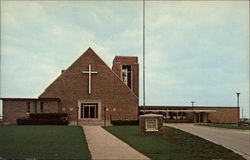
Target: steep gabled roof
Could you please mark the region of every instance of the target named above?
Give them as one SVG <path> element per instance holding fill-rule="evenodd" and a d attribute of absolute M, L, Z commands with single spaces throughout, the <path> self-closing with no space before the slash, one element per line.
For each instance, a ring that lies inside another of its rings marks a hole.
<path fill-rule="evenodd" d="M 69 69 L 74 67 L 80 64 L 83 60 L 88 61 L 89 58 L 89 61 L 92 57 L 92 59 L 96 59 L 96 61 L 100 62 L 105 67 L 117 78 L 120 84 L 125 86 L 125 87 L 132 95 L 138 99 L 138 98 L 130 88 L 122 82 L 122 81 L 110 68 L 90 47 L 89 46 L 89 48 L 77 59 L 61 74 L 49 85 L 39 97 L 53 97 L 57 98 L 61 97 L 57 95 L 60 95 L 60 89 L 57 88 L 60 88 L 62 85 L 62 77 L 67 74 L 67 73 Z M 49 91 L 53 90 L 53 94 Z"/>

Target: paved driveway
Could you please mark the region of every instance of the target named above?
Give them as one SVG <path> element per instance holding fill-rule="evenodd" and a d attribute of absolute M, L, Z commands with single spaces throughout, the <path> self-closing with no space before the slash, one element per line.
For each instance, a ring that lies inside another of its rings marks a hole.
<path fill-rule="evenodd" d="M 201 126 L 197 126 L 193 124 L 188 124 L 176 123 L 170 124 L 172 123 L 168 123 L 167 126 L 173 127 L 185 131 L 203 138 L 218 144 L 222 145 L 227 148 L 230 149 L 246 158 L 248 160 L 250 160 L 250 131 L 248 130 L 243 130 L 227 129 L 211 127 Z"/>

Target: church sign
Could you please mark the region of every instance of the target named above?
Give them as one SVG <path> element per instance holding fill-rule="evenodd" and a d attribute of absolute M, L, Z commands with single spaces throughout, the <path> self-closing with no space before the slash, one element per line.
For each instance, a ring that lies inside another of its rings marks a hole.
<path fill-rule="evenodd" d="M 163 132 L 163 116 L 158 114 L 143 114 L 145 115 L 140 115 L 139 117 L 139 121 L 141 134 L 145 135 L 156 134 L 162 134 Z"/>
<path fill-rule="evenodd" d="M 146 132 L 154 131 L 158 131 L 158 127 L 157 118 L 148 118 L 146 119 L 145 120 Z"/>

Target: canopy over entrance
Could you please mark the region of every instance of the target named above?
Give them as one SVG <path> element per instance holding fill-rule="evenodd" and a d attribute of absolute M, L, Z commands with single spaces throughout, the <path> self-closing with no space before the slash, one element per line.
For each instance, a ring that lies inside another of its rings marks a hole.
<path fill-rule="evenodd" d="M 180 113 L 178 112 L 193 113 L 207 113 L 216 112 L 216 110 L 145 110 L 145 112 L 149 112 L 156 113 L 163 112 L 164 113 L 171 112 Z M 140 112 L 144 112 L 144 110 L 140 110 Z"/>

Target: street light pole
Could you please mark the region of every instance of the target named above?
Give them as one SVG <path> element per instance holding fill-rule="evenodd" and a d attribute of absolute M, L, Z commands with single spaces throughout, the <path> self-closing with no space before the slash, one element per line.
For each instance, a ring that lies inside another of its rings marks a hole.
<path fill-rule="evenodd" d="M 191 101 L 192 105 L 193 108 L 195 101 Z"/>
<path fill-rule="evenodd" d="M 143 109 L 145 115 L 145 0 L 143 0 Z"/>
<path fill-rule="evenodd" d="M 244 119 L 244 115 L 243 117 L 244 114 L 243 113 L 244 109 L 242 107 L 242 119 Z"/>
<path fill-rule="evenodd" d="M 239 92 L 235 93 L 237 94 L 237 106 L 239 110 L 238 112 L 239 118 L 240 121 L 240 110 L 239 101 L 239 97 L 240 93 Z M 242 119 L 243 117 L 243 107 L 242 109 Z"/>
<path fill-rule="evenodd" d="M 239 107 L 239 97 L 240 93 L 239 92 L 235 93 L 237 94 L 237 107 Z"/>

